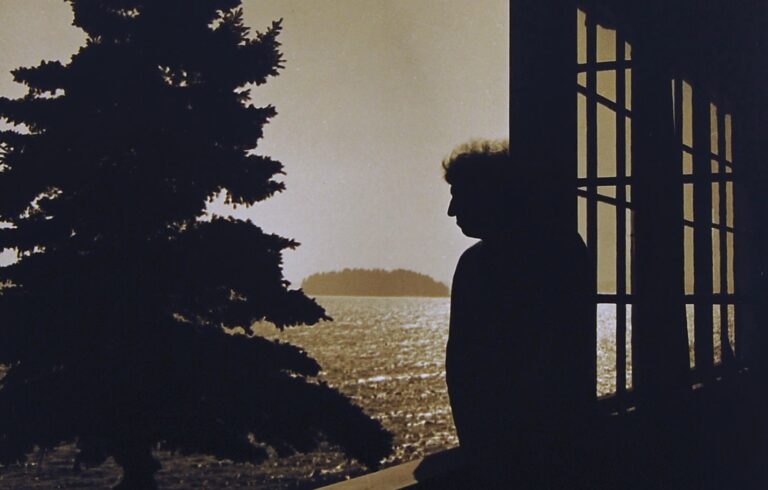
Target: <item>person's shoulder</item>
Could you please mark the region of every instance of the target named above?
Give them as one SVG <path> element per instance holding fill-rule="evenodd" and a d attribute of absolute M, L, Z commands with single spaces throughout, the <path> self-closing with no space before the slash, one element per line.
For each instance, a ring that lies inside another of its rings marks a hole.
<path fill-rule="evenodd" d="M 482 241 L 479 241 L 466 249 L 461 255 L 456 266 L 456 274 L 460 276 L 464 276 L 472 271 L 477 269 L 483 260 L 482 257 L 484 253 L 484 246 Z"/>
<path fill-rule="evenodd" d="M 484 255 L 486 247 L 482 241 L 479 241 L 467 248 L 462 254 L 459 259 L 459 264 L 469 262 L 473 262 L 478 260 Z"/>

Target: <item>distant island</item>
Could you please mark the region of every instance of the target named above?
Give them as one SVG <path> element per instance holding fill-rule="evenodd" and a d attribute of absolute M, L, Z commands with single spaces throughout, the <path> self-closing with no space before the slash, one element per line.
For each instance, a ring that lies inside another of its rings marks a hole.
<path fill-rule="evenodd" d="M 346 269 L 339 271 L 317 273 L 309 276 L 303 280 L 301 286 L 305 293 L 312 295 L 363 296 L 405 296 L 444 297 L 450 294 L 448 286 L 435 280 L 427 275 L 408 270 L 400 269 L 389 271 L 381 269 Z"/>

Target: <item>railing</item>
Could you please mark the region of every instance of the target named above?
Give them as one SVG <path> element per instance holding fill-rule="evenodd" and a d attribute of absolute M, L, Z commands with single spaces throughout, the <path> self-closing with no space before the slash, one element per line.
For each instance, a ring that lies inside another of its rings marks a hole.
<path fill-rule="evenodd" d="M 438 452 L 425 457 L 362 476 L 321 488 L 328 490 L 390 490 L 408 488 L 437 478 L 452 472 L 460 471 L 462 464 L 462 460 L 459 447 L 455 447 L 450 449 Z"/>

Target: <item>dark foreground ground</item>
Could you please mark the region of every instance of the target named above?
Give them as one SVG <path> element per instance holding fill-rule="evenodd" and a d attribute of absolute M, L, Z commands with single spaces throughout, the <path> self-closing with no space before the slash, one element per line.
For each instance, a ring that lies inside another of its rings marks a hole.
<path fill-rule="evenodd" d="M 583 483 L 580 487 L 574 480 L 552 488 L 585 489 L 667 490 L 686 489 L 717 490 L 768 490 L 768 409 L 765 380 L 752 375 L 739 374 L 694 391 L 678 408 L 652 415 L 637 409 L 624 414 L 602 417 L 585 442 L 587 457 L 579 462 L 577 473 Z M 306 489 L 318 487 L 361 474 L 364 469 L 350 464 L 339 454 L 328 449 L 321 452 L 268 462 L 259 466 L 239 465 L 206 457 L 181 457 L 158 453 L 163 469 L 156 475 L 162 489 L 223 488 Z M 70 445 L 44 457 L 42 461 L 0 470 L 0 488 L 27 489 L 81 488 L 107 488 L 117 482 L 120 470 L 111 462 L 76 475 L 71 468 L 75 450 Z M 413 489 L 457 489 L 492 488 L 493 467 L 481 469 L 479 474 L 463 469 L 440 478 L 419 479 L 420 468 L 415 473 L 419 482 Z M 495 488 L 542 489 L 541 483 L 524 478 L 512 487 L 508 480 L 510 475 L 519 476 L 515 461 L 502 457 L 505 480 Z M 423 462 L 424 470 L 429 466 L 429 457 Z"/>

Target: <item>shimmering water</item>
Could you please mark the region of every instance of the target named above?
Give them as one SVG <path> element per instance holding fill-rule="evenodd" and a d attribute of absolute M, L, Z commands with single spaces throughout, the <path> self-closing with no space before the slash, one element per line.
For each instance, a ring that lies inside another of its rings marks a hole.
<path fill-rule="evenodd" d="M 384 425 L 395 433 L 396 453 L 393 460 L 406 460 L 457 444 L 445 382 L 444 360 L 448 331 L 449 299 L 442 298 L 319 297 L 319 301 L 335 320 L 314 326 L 293 328 L 280 333 L 268 325 L 259 325 L 256 332 L 269 338 L 278 338 L 300 346 L 319 361 L 323 369 L 321 377 L 350 396 L 371 415 L 381 420 Z M 617 307 L 610 305 L 598 305 L 597 353 L 598 357 L 598 395 L 615 391 L 616 377 L 615 321 Z M 631 337 L 631 313 L 627 335 L 627 348 Z M 628 366 L 628 379 L 631 375 L 631 366 Z"/>
<path fill-rule="evenodd" d="M 448 298 L 319 297 L 319 301 L 335 320 L 310 327 L 291 328 L 281 333 L 266 325 L 258 326 L 258 333 L 269 338 L 279 338 L 300 346 L 317 359 L 323 368 L 322 378 L 350 396 L 371 415 L 381 420 L 384 425 L 395 433 L 396 460 L 408 460 L 458 443 L 452 421 L 445 382 L 444 359 L 448 331 L 449 303 Z"/>
<path fill-rule="evenodd" d="M 598 325 L 597 336 L 597 395 L 604 395 L 616 392 L 617 383 L 616 370 L 616 329 L 617 309 L 616 305 L 600 304 L 597 307 L 597 321 Z M 632 306 L 628 305 L 625 312 L 626 318 L 626 333 L 625 340 L 626 358 L 625 363 L 626 369 L 625 385 L 627 389 L 632 389 L 632 348 L 631 344 L 632 328 Z M 720 305 L 712 305 L 711 316 L 713 331 L 713 361 L 717 363 L 721 362 L 721 339 L 722 318 Z M 686 315 L 689 350 L 689 363 L 691 368 L 695 368 L 695 348 L 694 325 L 695 319 L 694 305 L 688 304 L 686 308 Z M 735 344 L 735 305 L 728 305 L 726 309 L 726 323 L 728 342 L 732 349 Z"/>

